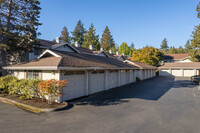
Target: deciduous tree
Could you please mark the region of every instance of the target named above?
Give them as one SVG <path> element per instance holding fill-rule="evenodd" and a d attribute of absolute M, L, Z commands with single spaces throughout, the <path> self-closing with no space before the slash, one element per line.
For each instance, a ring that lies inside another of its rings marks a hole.
<path fill-rule="evenodd" d="M 124 42 L 120 45 L 119 50 L 119 54 L 122 54 L 120 55 L 124 54 L 125 56 L 129 55 L 130 49 L 127 43 Z"/>
<path fill-rule="evenodd" d="M 133 52 L 132 59 L 133 61 L 137 61 L 146 63 L 150 65 L 156 66 L 160 65 L 159 64 L 162 60 L 163 53 L 158 49 L 153 47 L 145 46 L 147 47 L 145 47 L 141 49 L 139 49 Z"/>
<path fill-rule="evenodd" d="M 170 54 L 174 54 L 178 53 L 176 48 L 173 46 L 172 45 L 167 53 Z"/>

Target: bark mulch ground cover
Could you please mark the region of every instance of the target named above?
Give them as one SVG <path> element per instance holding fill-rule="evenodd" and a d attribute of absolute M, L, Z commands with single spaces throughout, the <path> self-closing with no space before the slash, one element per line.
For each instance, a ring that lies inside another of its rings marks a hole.
<path fill-rule="evenodd" d="M 66 105 L 65 103 L 59 103 L 53 102 L 52 104 L 48 104 L 48 103 L 45 99 L 43 102 L 43 100 L 39 98 L 25 99 L 20 99 L 20 95 L 11 95 L 4 93 L 0 90 L 0 97 L 6 98 L 12 100 L 16 101 L 17 102 L 25 104 L 39 108 L 60 108 Z"/>

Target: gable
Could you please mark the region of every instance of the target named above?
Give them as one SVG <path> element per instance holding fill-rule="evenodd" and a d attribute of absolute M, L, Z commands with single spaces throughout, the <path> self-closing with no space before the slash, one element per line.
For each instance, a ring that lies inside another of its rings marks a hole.
<path fill-rule="evenodd" d="M 118 59 L 118 60 L 123 61 L 125 61 L 124 57 L 122 56 L 121 55 Z"/>
<path fill-rule="evenodd" d="M 55 50 L 64 51 L 71 52 L 75 52 L 75 51 L 66 45 L 65 45 L 58 47 L 54 48 Z"/>
<path fill-rule="evenodd" d="M 63 51 L 72 52 L 81 53 L 79 51 L 69 44 L 67 43 L 63 43 L 65 44 L 56 44 L 51 47 L 51 49 L 58 50 L 59 51 Z"/>
<path fill-rule="evenodd" d="M 102 53 L 97 54 L 98 56 L 107 57 L 107 55 L 106 54 L 102 52 Z"/>

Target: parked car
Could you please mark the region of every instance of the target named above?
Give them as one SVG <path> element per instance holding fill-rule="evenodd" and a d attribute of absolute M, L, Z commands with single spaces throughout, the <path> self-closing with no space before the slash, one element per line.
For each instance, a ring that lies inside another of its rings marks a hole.
<path fill-rule="evenodd" d="M 195 75 L 191 77 L 191 81 L 193 81 L 195 83 L 199 84 L 200 80 L 200 75 Z"/>

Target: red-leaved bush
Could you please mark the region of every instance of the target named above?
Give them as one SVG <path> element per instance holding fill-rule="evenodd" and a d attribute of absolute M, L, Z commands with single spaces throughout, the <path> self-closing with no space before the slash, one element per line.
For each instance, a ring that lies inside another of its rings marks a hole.
<path fill-rule="evenodd" d="M 46 80 L 39 83 L 38 84 L 39 95 L 41 95 L 43 97 L 48 96 L 48 103 L 51 104 L 53 100 L 59 96 L 63 95 L 62 90 L 68 82 L 65 80 L 57 81 L 59 80 L 52 79 L 50 80 Z"/>

